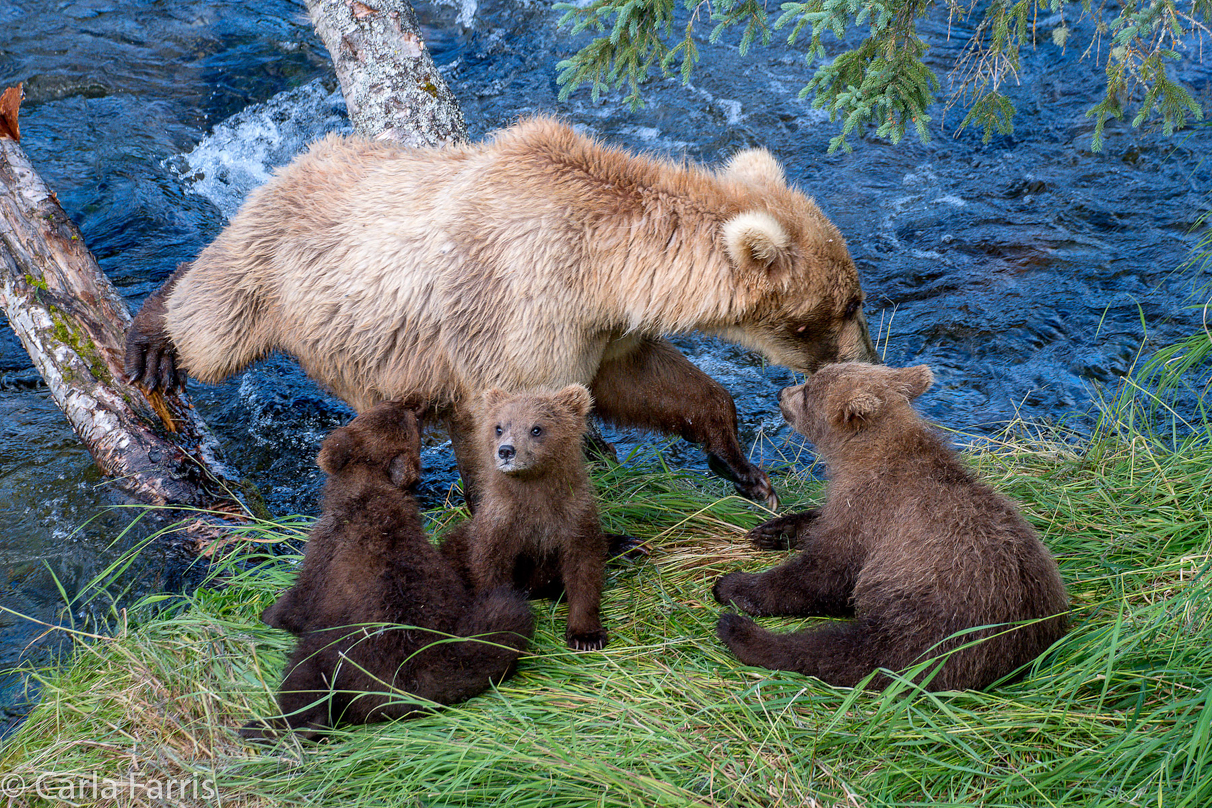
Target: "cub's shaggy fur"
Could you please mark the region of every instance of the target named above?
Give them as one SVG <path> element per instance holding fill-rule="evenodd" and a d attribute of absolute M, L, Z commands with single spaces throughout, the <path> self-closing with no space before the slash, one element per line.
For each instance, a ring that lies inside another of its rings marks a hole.
<path fill-rule="evenodd" d="M 595 650 L 604 646 L 609 638 L 600 621 L 599 608 L 608 541 L 600 529 L 592 485 L 582 462 L 581 443 L 591 399 L 584 386 L 571 385 L 556 393 L 538 392 L 511 395 L 497 388 L 484 393 L 478 443 L 487 468 L 480 506 L 471 520 L 456 527 L 443 544 L 443 550 L 480 591 L 513 584 L 536 597 L 553 597 L 566 590 L 569 613 L 565 640 L 576 650 Z"/>
<path fill-rule="evenodd" d="M 748 496 L 776 504 L 767 476 L 747 460 L 738 442 L 735 407 L 727 391 L 692 365 L 662 335 L 698 329 L 758 350 L 772 361 L 806 373 L 829 361 L 876 360 L 864 317 L 858 274 L 840 233 L 810 199 L 788 185 L 778 162 L 762 148 L 741 152 L 717 171 L 612 149 L 552 119 L 536 117 L 499 132 L 488 142 L 442 149 L 414 149 L 352 137 L 325 137 L 254 193 L 219 237 L 148 299 L 128 333 L 126 372 L 148 386 L 179 384 L 183 369 L 204 382 L 217 382 L 278 349 L 294 356 L 306 372 L 360 411 L 381 400 L 418 395 L 451 420 L 455 448 L 470 494 L 476 470 L 470 463 L 471 413 L 459 407 L 492 386 L 514 391 L 579 383 L 590 388 L 600 417 L 621 425 L 653 429 L 703 444 L 714 466 Z"/>
<path fill-rule="evenodd" d="M 1053 558 L 1008 498 L 972 478 L 956 455 L 909 404 L 932 384 L 932 375 L 926 366 L 902 369 L 850 364 L 826 366 L 802 385 L 783 390 L 779 397 L 781 412 L 796 429 L 814 443 L 829 468 L 828 496 L 822 509 L 770 521 L 750 533 L 759 547 L 797 547 L 803 551 L 789 562 L 761 574 L 732 573 L 721 578 L 713 588 L 716 599 L 756 615 L 855 615 L 852 621 L 778 636 L 746 618 L 727 613 L 720 619 L 716 634 L 746 664 L 802 672 L 836 685 L 853 686 L 879 667 L 898 672 L 927 659 L 948 654 L 926 686 L 931 690 L 981 689 L 1032 661 L 1066 631 L 1067 595 Z M 881 689 L 889 680 L 881 674 L 871 684 Z"/>
<path fill-rule="evenodd" d="M 529 603 L 517 592 L 504 586 L 472 596 L 459 574 L 427 539 L 410 489 L 419 479 L 420 426 L 415 412 L 397 402 L 385 402 L 367 411 L 325 439 L 317 461 L 330 477 L 325 489 L 323 513 L 310 535 L 297 583 L 262 615 L 266 623 L 298 635 L 299 643 L 289 658 L 278 698 L 283 717 L 269 726 L 254 721 L 243 730 L 247 737 L 271 736 L 287 726 L 312 739 L 337 724 L 358 724 L 413 716 L 437 703 L 450 704 L 470 698 L 511 674 L 534 629 Z M 450 641 L 451 636 L 475 639 Z"/>

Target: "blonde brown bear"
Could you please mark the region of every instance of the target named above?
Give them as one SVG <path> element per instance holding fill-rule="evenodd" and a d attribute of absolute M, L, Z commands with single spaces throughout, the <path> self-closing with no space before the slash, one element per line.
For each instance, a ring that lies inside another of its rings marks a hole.
<path fill-rule="evenodd" d="M 806 373 L 827 362 L 876 359 L 862 310 L 863 295 L 855 267 L 839 231 L 806 196 L 788 185 L 777 161 L 762 148 L 740 152 L 719 170 L 635 155 L 602 144 L 553 119 L 539 117 L 503 130 L 483 143 L 443 149 L 414 149 L 352 137 L 327 136 L 254 193 L 219 237 L 147 300 L 128 333 L 126 372 L 146 385 L 178 385 L 184 373 L 215 383 L 278 349 L 293 355 L 307 373 L 360 411 L 382 400 L 420 395 L 450 420 L 455 451 L 470 492 L 470 417 L 463 404 L 486 388 L 517 390 L 581 383 L 591 389 L 599 416 L 610 422 L 675 434 L 704 445 L 713 468 L 731 479 L 741 493 L 774 506 L 777 502 L 765 472 L 748 461 L 738 443 L 735 406 L 725 390 L 686 360 L 662 335 L 700 330 L 757 350 L 773 362 Z"/>

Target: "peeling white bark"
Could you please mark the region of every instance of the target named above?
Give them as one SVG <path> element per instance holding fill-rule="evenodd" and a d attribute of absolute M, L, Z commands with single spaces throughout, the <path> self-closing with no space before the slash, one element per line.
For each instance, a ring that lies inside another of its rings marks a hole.
<path fill-rule="evenodd" d="M 467 134 L 461 108 L 425 49 L 415 12 L 406 0 L 306 0 L 314 27 L 330 52 L 355 130 L 366 137 L 395 140 L 409 146 L 440 146 L 467 141 Z"/>
<path fill-rule="evenodd" d="M 182 505 L 237 514 L 246 509 L 230 492 L 241 488 L 216 458 L 214 438 L 188 402 L 172 397 L 164 398 L 162 409 L 177 431 L 169 432 L 153 404 L 139 389 L 126 383 L 121 372 L 124 336 L 130 317 L 122 300 L 84 245 L 82 237 L 15 141 L 0 138 L 0 306 L 45 381 L 52 396 L 104 474 L 139 501 L 157 505 Z"/>

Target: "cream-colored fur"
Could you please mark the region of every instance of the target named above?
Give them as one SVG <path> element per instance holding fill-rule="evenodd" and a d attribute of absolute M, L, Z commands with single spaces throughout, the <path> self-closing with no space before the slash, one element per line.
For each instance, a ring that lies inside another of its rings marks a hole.
<path fill-rule="evenodd" d="M 744 152 L 718 173 L 607 147 L 550 118 L 535 118 L 501 131 L 484 143 L 446 149 L 410 149 L 353 137 L 327 136 L 253 193 L 230 224 L 181 278 L 168 301 L 165 324 L 185 368 L 200 381 L 216 382 L 277 349 L 296 356 L 306 372 L 361 411 L 386 398 L 418 393 L 441 408 L 496 385 L 509 390 L 591 383 L 604 356 L 626 353 L 637 338 L 697 330 L 715 333 L 761 351 L 771 360 L 805 372 L 816 366 L 785 334 L 796 321 L 813 322 L 847 351 L 839 359 L 873 359 L 861 311 L 847 319 L 842 313 L 861 294 L 857 274 L 840 234 L 811 200 L 787 185 L 776 160 L 762 149 Z"/>

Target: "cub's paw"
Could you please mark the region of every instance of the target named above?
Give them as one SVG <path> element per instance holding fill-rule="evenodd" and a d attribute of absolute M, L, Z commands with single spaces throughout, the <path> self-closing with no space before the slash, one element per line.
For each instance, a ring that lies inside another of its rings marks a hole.
<path fill-rule="evenodd" d="M 717 624 L 716 633 L 718 639 L 731 649 L 747 646 L 753 638 L 755 631 L 760 629 L 751 619 L 731 612 L 727 612 L 721 615 Z"/>
<path fill-rule="evenodd" d="M 608 541 L 608 548 L 607 559 L 616 560 L 638 561 L 647 558 L 650 551 L 643 541 L 629 535 L 608 533 L 606 537 Z"/>
<path fill-rule="evenodd" d="M 576 651 L 596 651 L 604 647 L 608 641 L 608 634 L 604 629 L 582 632 L 575 632 L 569 631 L 566 635 L 567 646 Z"/>
<path fill-rule="evenodd" d="M 758 577 L 749 573 L 736 572 L 722 576 L 715 584 L 712 591 L 715 598 L 721 605 L 732 606 L 751 614 L 761 614 L 762 610 L 749 593 L 751 579 Z"/>
<path fill-rule="evenodd" d="M 812 509 L 804 512 L 790 514 L 770 520 L 749 531 L 746 537 L 757 549 L 770 550 L 787 550 L 801 546 L 798 536 L 799 532 L 820 516 L 820 509 Z"/>

